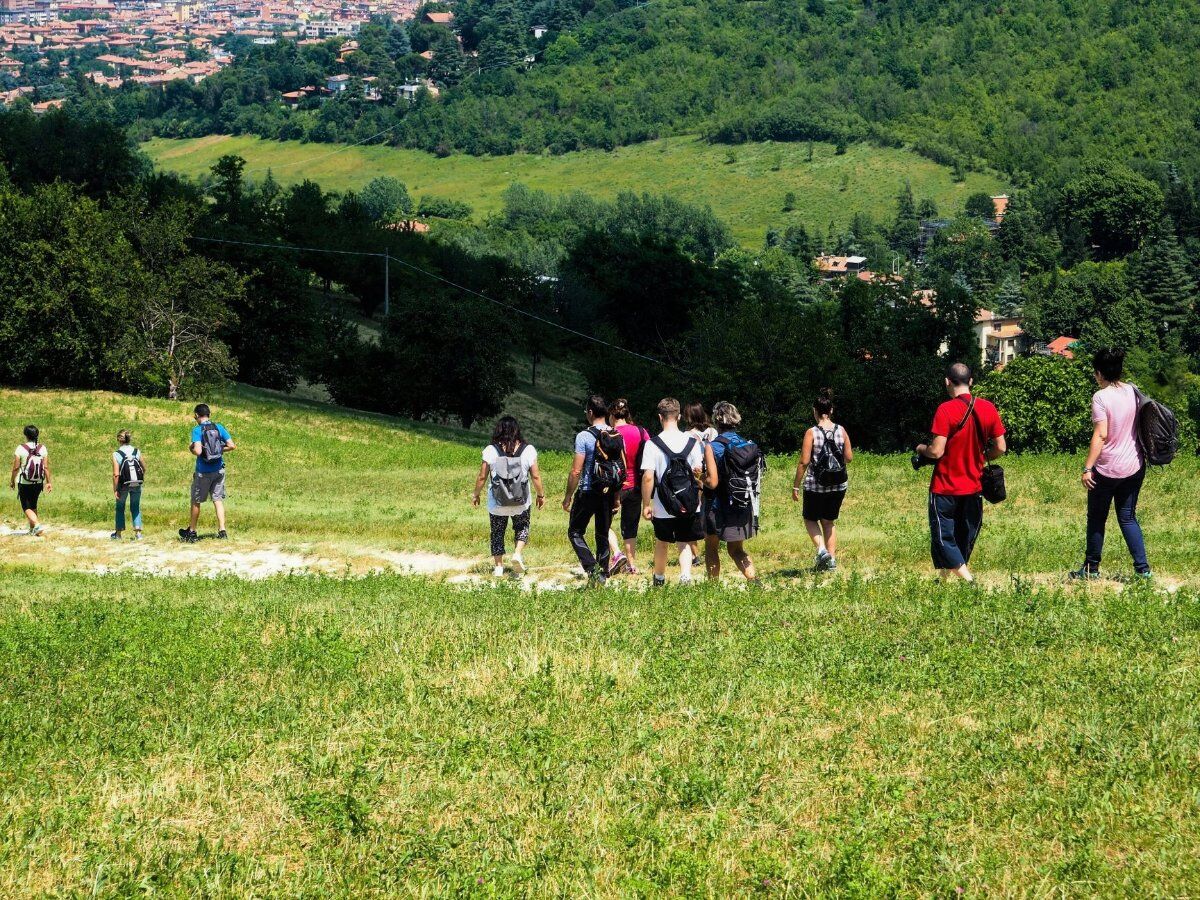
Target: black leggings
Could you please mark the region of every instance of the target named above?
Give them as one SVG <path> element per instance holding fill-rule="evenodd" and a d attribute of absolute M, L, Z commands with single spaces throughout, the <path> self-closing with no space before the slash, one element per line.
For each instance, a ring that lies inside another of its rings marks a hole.
<path fill-rule="evenodd" d="M 517 515 L 507 516 L 489 514 L 490 522 L 490 547 L 492 556 L 503 556 L 505 552 L 505 538 L 509 522 L 511 521 L 516 542 L 527 542 L 529 538 L 531 513 L 528 509 Z"/>
<path fill-rule="evenodd" d="M 638 536 L 640 523 L 642 519 L 643 510 L 640 489 L 636 487 L 631 489 L 623 490 L 620 496 L 620 527 L 622 540 L 635 540 Z"/>
<path fill-rule="evenodd" d="M 580 491 L 575 494 L 569 517 L 568 536 L 583 568 L 590 575 L 595 569 L 607 576 L 610 562 L 610 549 L 608 538 L 613 512 L 613 496 L 598 492 Z M 588 545 L 585 536 L 589 523 L 594 524 L 596 551 L 594 555 Z"/>

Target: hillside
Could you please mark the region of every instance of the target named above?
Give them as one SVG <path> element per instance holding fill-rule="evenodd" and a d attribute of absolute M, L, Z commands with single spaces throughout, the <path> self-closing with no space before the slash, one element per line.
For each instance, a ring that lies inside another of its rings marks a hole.
<path fill-rule="evenodd" d="M 822 233 L 830 223 L 843 228 L 859 211 L 884 221 L 894 214 L 896 195 L 907 181 L 917 197 L 933 199 L 943 211 L 959 210 L 968 195 L 980 191 L 996 192 L 1004 186 L 1000 178 L 971 173 L 962 184 L 954 182 L 949 169 L 907 151 L 856 144 L 839 156 L 830 144 L 814 144 L 814 160 L 808 162 L 806 145 L 764 142 L 743 145 L 731 150 L 684 136 L 648 142 L 610 152 L 586 151 L 555 156 L 517 154 L 503 157 L 450 156 L 442 159 L 425 152 L 380 146 L 345 147 L 270 141 L 250 136 L 213 136 L 187 140 L 154 139 L 141 146 L 158 167 L 192 177 L 204 176 L 220 156 L 233 153 L 246 159 L 249 177 L 263 178 L 267 170 L 283 184 L 312 179 L 328 190 L 358 189 L 378 175 L 391 175 L 405 182 L 412 195 L 431 194 L 464 201 L 473 206 L 477 218 L 500 209 L 502 191 L 515 182 L 556 194 L 577 190 L 609 199 L 620 191 L 666 193 L 690 202 L 710 205 L 743 244 L 759 247 L 768 228 L 801 223 Z M 796 194 L 795 210 L 784 213 L 784 197 L 789 191 Z"/>

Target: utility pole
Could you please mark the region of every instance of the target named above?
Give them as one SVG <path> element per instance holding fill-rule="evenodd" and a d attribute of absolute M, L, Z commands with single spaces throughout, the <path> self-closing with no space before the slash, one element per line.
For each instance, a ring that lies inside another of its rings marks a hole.
<path fill-rule="evenodd" d="M 385 252 L 385 269 L 384 292 L 384 312 L 385 320 L 390 314 L 390 289 L 389 285 L 390 279 L 390 252 Z"/>

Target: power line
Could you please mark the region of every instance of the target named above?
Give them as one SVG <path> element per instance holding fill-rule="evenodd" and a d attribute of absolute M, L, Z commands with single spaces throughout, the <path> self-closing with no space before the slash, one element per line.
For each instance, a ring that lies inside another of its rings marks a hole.
<path fill-rule="evenodd" d="M 291 245 L 244 241 L 197 236 L 193 236 L 194 240 L 207 242 L 269 249 L 360 256 L 385 259 L 389 262 L 395 262 L 427 277 L 516 314 L 541 323 L 590 342 L 604 346 L 652 364 L 686 374 L 686 370 L 669 362 L 643 354 L 577 330 L 494 298 L 409 262 L 388 252 L 352 251 Z"/>

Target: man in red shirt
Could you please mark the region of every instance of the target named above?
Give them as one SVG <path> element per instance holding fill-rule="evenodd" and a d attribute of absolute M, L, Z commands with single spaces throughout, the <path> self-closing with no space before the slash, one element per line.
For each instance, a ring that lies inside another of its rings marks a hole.
<path fill-rule="evenodd" d="M 983 518 L 982 477 L 985 459 L 994 460 L 1006 452 L 1005 428 L 995 407 L 989 400 L 971 396 L 973 380 L 970 367 L 956 362 L 948 370 L 945 383 L 950 399 L 939 406 L 933 419 L 931 443 L 916 446 L 917 453 L 935 461 L 929 497 L 929 516 L 933 563 L 944 579 L 955 575 L 969 582 L 974 580 L 968 565 Z"/>

